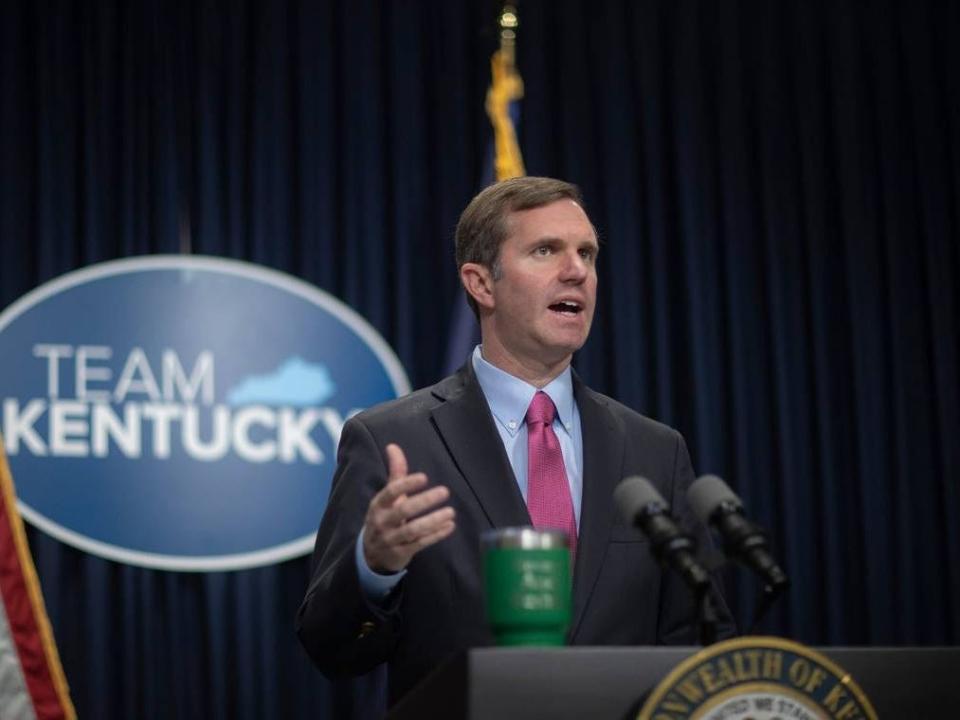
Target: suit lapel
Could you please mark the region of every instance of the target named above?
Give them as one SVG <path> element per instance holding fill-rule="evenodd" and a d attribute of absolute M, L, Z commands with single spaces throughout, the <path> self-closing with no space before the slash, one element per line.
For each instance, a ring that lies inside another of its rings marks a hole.
<path fill-rule="evenodd" d="M 433 391 L 435 395 L 446 401 L 432 411 L 434 421 L 452 458 L 474 494 L 492 527 L 524 526 L 532 524 L 485 398 L 469 361 L 456 375 L 438 384 Z"/>
<path fill-rule="evenodd" d="M 574 391 L 580 413 L 583 448 L 583 490 L 578 545 L 578 552 L 573 585 L 573 618 L 570 637 L 575 638 L 600 571 L 614 522 L 613 493 L 622 469 L 624 446 L 624 429 L 607 407 L 604 399 L 591 391 L 574 374 Z"/>

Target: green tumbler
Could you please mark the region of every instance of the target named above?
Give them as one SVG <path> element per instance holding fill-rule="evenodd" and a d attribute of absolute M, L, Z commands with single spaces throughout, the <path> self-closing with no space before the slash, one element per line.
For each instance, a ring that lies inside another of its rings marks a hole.
<path fill-rule="evenodd" d="M 487 617 L 497 644 L 507 646 L 530 645 L 564 646 L 571 617 L 571 579 L 569 543 L 566 533 L 558 530 L 539 531 L 529 527 L 492 529 L 482 534 Z"/>

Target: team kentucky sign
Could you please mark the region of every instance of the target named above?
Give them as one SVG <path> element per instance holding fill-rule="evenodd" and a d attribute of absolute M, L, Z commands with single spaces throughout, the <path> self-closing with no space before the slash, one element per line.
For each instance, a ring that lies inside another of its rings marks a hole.
<path fill-rule="evenodd" d="M 329 490 L 339 435 L 345 420 L 363 408 L 408 392 L 409 384 L 393 352 L 360 316 L 330 295 L 289 276 L 249 264 L 213 258 L 156 256 L 108 262 L 69 273 L 32 291 L 0 314 L 0 428 L 18 488 L 20 511 L 28 521 L 66 543 L 107 558 L 141 566 L 177 570 L 237 569 L 281 561 L 310 551 Z"/>

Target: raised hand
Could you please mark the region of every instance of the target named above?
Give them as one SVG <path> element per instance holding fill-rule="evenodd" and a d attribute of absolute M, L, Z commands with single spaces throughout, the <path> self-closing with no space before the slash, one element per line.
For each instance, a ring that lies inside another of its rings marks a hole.
<path fill-rule="evenodd" d="M 363 548 L 365 561 L 373 571 L 381 573 L 395 573 L 405 568 L 416 553 L 450 535 L 455 528 L 453 507 L 445 506 L 432 510 L 449 498 L 449 490 L 443 486 L 436 486 L 426 490 L 421 489 L 428 483 L 425 473 L 409 473 L 407 460 L 401 448 L 394 443 L 386 447 L 388 466 L 388 480 L 386 486 L 372 498 L 365 519 L 363 534 Z"/>

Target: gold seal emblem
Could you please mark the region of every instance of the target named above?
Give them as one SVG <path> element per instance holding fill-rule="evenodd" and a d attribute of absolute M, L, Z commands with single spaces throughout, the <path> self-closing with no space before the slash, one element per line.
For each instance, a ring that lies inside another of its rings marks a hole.
<path fill-rule="evenodd" d="M 638 720 L 877 720 L 876 712 L 867 697 L 849 674 L 821 653 L 795 642 L 775 637 L 744 637 L 717 643 L 686 659 L 670 672 L 653 690 L 638 714 Z"/>

